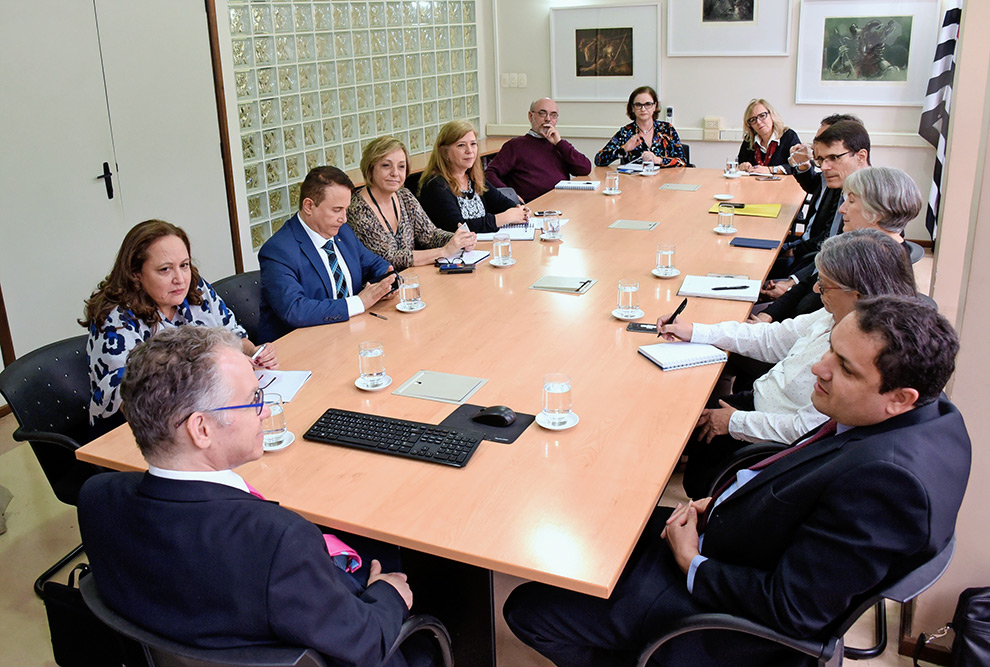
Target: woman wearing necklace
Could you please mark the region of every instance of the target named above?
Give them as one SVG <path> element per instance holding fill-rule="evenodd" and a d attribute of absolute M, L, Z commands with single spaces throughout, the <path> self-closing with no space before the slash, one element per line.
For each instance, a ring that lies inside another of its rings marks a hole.
<path fill-rule="evenodd" d="M 774 108 L 765 99 L 753 99 L 747 106 L 743 116 L 744 126 L 742 143 L 737 158 L 740 170 L 752 173 L 767 174 L 789 174 L 788 158 L 792 147 L 801 143 L 797 134 L 783 124 Z"/>
<path fill-rule="evenodd" d="M 626 114 L 633 122 L 623 126 L 595 156 L 595 166 L 606 166 L 618 159 L 624 164 L 636 160 L 655 164 L 659 167 L 671 167 L 686 166 L 686 162 L 677 132 L 671 124 L 658 120 L 659 112 L 659 100 L 656 92 L 652 87 L 643 86 L 634 90 L 627 101 Z"/>
<path fill-rule="evenodd" d="M 347 214 L 348 222 L 358 238 L 367 248 L 387 261 L 398 271 L 413 266 L 432 264 L 437 258 L 457 256 L 462 249 L 472 250 L 476 242 L 476 235 L 463 227 L 452 233 L 436 228 L 412 193 L 403 186 L 407 174 L 408 154 L 403 144 L 393 136 L 384 136 L 374 140 L 365 147 L 360 166 L 366 185 L 354 192 Z"/>
<path fill-rule="evenodd" d="M 465 120 L 455 120 L 449 122 L 440 129 L 427 165 L 420 179 L 420 200 L 429 217 L 439 228 L 454 232 L 463 223 L 473 232 L 493 232 L 502 226 L 527 222 L 531 211 L 523 205 L 517 205 L 486 181 L 478 152 L 476 133 L 471 123 Z"/>

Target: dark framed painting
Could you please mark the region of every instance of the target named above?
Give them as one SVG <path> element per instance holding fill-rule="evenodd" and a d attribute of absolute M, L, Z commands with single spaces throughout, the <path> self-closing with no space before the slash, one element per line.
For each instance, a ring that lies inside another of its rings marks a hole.
<path fill-rule="evenodd" d="M 633 40 L 634 36 L 632 27 L 620 28 L 591 28 L 575 30 L 575 76 L 580 77 L 619 76 L 634 77 L 633 56 Z"/>

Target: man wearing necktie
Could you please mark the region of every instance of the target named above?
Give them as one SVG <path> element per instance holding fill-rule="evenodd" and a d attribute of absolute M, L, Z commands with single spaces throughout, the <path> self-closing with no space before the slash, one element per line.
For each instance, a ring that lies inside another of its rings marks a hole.
<path fill-rule="evenodd" d="M 610 597 L 606 600 L 538 584 L 525 584 L 512 592 L 503 610 L 507 622 L 518 637 L 562 667 L 634 665 L 638 652 L 675 620 L 692 613 L 722 612 L 752 619 L 793 637 L 818 637 L 868 592 L 915 569 L 939 551 L 951 538 L 970 470 L 970 442 L 960 413 L 940 392 L 953 371 L 959 341 L 946 319 L 917 299 L 882 297 L 863 301 L 833 329 L 830 349 L 812 369 L 817 378 L 812 401 L 831 420 L 774 458 L 742 471 L 720 494 L 671 510 L 657 510 L 649 521 Z M 687 634 L 671 643 L 659 665 L 807 665 L 807 657 L 739 633 L 709 632 Z"/>
<path fill-rule="evenodd" d="M 262 457 L 262 422 L 268 415 L 262 391 L 238 340 L 221 328 L 181 327 L 161 332 L 132 352 L 122 383 L 123 410 L 149 468 L 148 472 L 105 473 L 89 479 L 80 492 L 78 506 L 80 529 L 98 589 L 109 607 L 136 624 L 181 644 L 201 648 L 230 648 L 277 644 L 314 648 L 334 664 L 378 666 L 395 640 L 412 604 L 412 592 L 402 572 L 383 573 L 380 563 L 365 553 L 368 567 L 355 571 L 357 554 L 298 515 L 263 497 L 232 469 Z M 386 667 L 405 667 L 408 661 L 398 652 Z"/>
<path fill-rule="evenodd" d="M 262 247 L 259 253 L 262 293 L 259 337 L 264 343 L 273 340 L 296 328 L 344 321 L 363 312 L 382 299 L 392 295 L 395 276 L 386 274 L 393 269 L 386 261 L 363 246 L 345 221 L 354 185 L 344 172 L 332 166 L 322 166 L 309 171 L 300 188 L 300 209 Z"/>

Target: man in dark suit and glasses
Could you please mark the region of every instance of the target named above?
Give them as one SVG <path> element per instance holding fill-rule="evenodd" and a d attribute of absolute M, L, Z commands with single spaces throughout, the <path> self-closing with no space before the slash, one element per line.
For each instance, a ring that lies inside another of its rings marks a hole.
<path fill-rule="evenodd" d="M 970 442 L 960 413 L 940 392 L 952 373 L 959 340 L 946 319 L 920 301 L 899 296 L 864 300 L 832 330 L 830 349 L 815 366 L 814 405 L 832 419 L 769 464 L 740 472 L 733 484 L 717 495 L 674 510 L 658 510 L 650 520 L 610 598 L 606 600 L 534 583 L 519 586 L 505 603 L 504 615 L 515 635 L 562 667 L 634 665 L 637 653 L 671 621 L 692 613 L 723 612 L 755 620 L 794 637 L 818 637 L 868 592 L 909 572 L 932 557 L 951 537 L 970 471 Z M 808 658 L 739 633 L 691 634 L 673 641 L 659 665 L 804 665 Z"/>

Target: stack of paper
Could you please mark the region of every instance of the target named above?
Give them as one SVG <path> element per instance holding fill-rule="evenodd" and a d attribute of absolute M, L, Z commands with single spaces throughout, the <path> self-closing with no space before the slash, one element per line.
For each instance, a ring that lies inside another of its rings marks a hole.
<path fill-rule="evenodd" d="M 574 294 L 582 294 L 588 291 L 597 281 L 591 278 L 585 277 L 545 276 L 529 287 L 533 289 L 560 292 Z"/>
<path fill-rule="evenodd" d="M 292 400 L 304 384 L 313 374 L 309 371 L 256 370 L 255 374 L 258 379 L 259 387 L 267 393 L 278 393 L 282 398 L 283 402 L 288 402 Z"/>

